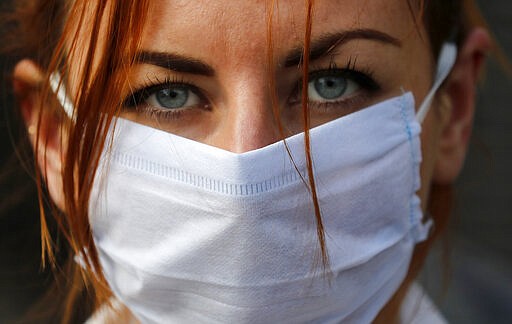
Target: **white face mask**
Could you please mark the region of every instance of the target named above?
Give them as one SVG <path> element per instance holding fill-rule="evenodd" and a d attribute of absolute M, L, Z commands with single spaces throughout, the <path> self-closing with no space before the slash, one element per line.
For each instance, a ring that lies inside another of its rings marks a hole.
<path fill-rule="evenodd" d="M 319 250 L 314 213 L 309 192 L 292 164 L 282 141 L 241 155 L 226 151 L 122 119 L 117 120 L 112 152 L 106 153 L 97 175 L 90 205 L 90 223 L 105 275 L 115 295 L 144 323 L 367 323 L 372 321 L 403 281 L 416 243 L 427 238 L 430 223 L 423 224 L 420 201 L 416 194 L 420 186 L 419 166 L 421 161 L 420 120 L 425 116 L 434 94 L 452 67 L 456 54 L 455 45 L 446 45 L 442 52 L 435 84 L 416 116 L 413 95 L 408 93 L 314 128 L 310 132 L 314 169 L 332 272 L 330 283 L 323 276 L 318 256 Z M 305 174 L 306 165 L 303 146 L 304 134 L 298 134 L 286 140 L 298 169 Z"/>

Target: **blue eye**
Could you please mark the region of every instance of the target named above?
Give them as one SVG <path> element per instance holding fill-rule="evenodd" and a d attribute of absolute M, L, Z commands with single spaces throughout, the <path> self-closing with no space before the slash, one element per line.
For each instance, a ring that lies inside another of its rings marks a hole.
<path fill-rule="evenodd" d="M 147 104 L 153 107 L 167 109 L 174 109 L 185 108 L 198 105 L 201 101 L 199 97 L 191 90 L 189 86 L 185 85 L 173 85 L 163 85 L 163 88 L 159 89 L 152 90 L 147 90 L 147 96 L 145 100 Z"/>
<path fill-rule="evenodd" d="M 154 113 L 158 111 L 168 113 L 180 112 L 185 109 L 196 107 L 207 107 L 204 98 L 195 86 L 187 83 L 170 80 L 166 80 L 155 84 L 148 84 L 144 87 L 134 92 L 124 100 L 124 106 L 128 108 L 135 108 L 141 111 L 149 111 Z"/>
<path fill-rule="evenodd" d="M 350 76 L 337 70 L 330 71 L 323 71 L 319 76 L 311 76 L 308 85 L 308 96 L 310 101 L 317 102 L 328 102 L 337 101 L 345 97 L 347 97 L 358 91 L 361 87 L 357 82 L 350 78 Z"/>

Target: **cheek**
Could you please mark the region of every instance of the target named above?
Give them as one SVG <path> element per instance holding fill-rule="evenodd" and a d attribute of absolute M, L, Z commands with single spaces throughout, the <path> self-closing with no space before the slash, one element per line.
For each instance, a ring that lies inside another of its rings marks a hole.
<path fill-rule="evenodd" d="M 434 107 L 431 108 L 431 113 L 427 114 L 422 126 L 421 140 L 422 154 L 422 161 L 420 169 L 421 182 L 421 186 L 418 192 L 422 204 L 422 208 L 425 212 L 428 203 L 430 190 L 432 182 L 433 174 L 438 155 L 438 149 L 440 132 L 437 121 L 433 113 Z"/>

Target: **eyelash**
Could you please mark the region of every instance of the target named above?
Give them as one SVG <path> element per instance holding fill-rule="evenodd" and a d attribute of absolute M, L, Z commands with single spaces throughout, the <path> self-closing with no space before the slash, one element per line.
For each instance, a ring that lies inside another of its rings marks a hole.
<path fill-rule="evenodd" d="M 206 98 L 201 92 L 193 83 L 189 82 L 182 78 L 172 77 L 165 77 L 165 79 L 161 80 L 157 77 L 153 79 L 148 79 L 139 87 L 131 91 L 131 93 L 123 102 L 123 106 L 128 109 L 132 109 L 145 114 L 153 118 L 179 119 L 184 112 L 191 107 L 187 107 L 175 109 L 163 109 L 149 105 L 144 103 L 150 96 L 160 90 L 177 87 L 181 87 L 186 88 L 198 97 L 202 102 L 206 102 Z M 210 110 L 210 105 L 205 104 L 201 107 L 206 110 Z"/>
<path fill-rule="evenodd" d="M 357 83 L 365 93 L 352 97 L 322 103 L 310 101 L 308 105 L 310 108 L 327 112 L 333 109 L 343 109 L 359 105 L 372 94 L 381 90 L 381 86 L 375 81 L 374 73 L 369 67 L 357 68 L 357 57 L 349 57 L 344 67 L 339 69 L 332 59 L 328 68 L 319 68 L 312 66 L 313 71 L 308 74 L 308 82 L 324 76 L 340 76 Z M 288 104 L 301 105 L 302 78 L 298 83 L 291 100 Z"/>
<path fill-rule="evenodd" d="M 132 91 L 130 95 L 123 101 L 123 105 L 126 109 L 135 110 L 141 113 L 147 114 L 150 118 L 162 118 L 172 120 L 178 119 L 191 108 L 200 108 L 209 111 L 211 108 L 207 101 L 206 97 L 198 87 L 182 78 L 168 77 L 162 80 L 156 77 L 153 79 L 148 79 L 143 85 Z M 309 108 L 327 112 L 333 109 L 345 109 L 350 107 L 357 106 L 374 93 L 379 91 L 381 87 L 375 80 L 373 76 L 375 74 L 368 68 L 356 68 L 357 57 L 350 57 L 343 68 L 338 68 L 332 60 L 328 68 L 319 68 L 313 67 L 308 77 L 309 81 L 325 76 L 341 76 L 356 83 L 361 88 L 358 92 L 364 91 L 359 95 L 332 101 L 322 102 L 314 102 L 310 101 Z M 145 101 L 153 94 L 160 90 L 166 89 L 175 87 L 183 87 L 187 89 L 197 96 L 204 104 L 199 106 L 192 106 L 174 109 L 163 109 L 149 105 Z M 288 100 L 288 105 L 301 105 L 302 80 L 299 80 L 296 86 Z"/>

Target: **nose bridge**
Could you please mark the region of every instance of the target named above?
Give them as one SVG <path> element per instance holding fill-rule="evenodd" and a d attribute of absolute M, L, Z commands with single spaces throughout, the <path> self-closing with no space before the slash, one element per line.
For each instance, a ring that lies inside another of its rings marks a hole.
<path fill-rule="evenodd" d="M 241 153 L 257 149 L 275 142 L 281 139 L 275 120 L 271 102 L 271 95 L 267 76 L 256 76 L 253 74 L 245 77 L 239 75 L 232 83 L 231 90 L 227 95 L 226 106 L 226 114 L 221 127 L 221 137 L 224 143 L 224 148 L 232 152 Z"/>

